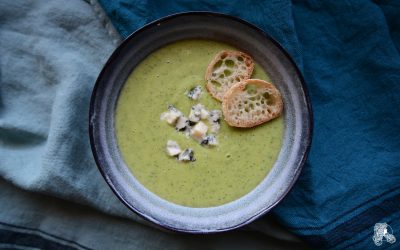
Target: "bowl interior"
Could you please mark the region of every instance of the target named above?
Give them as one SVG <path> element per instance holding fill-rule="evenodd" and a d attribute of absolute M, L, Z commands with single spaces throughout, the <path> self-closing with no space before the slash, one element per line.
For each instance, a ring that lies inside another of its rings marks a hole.
<path fill-rule="evenodd" d="M 253 220 L 271 209 L 286 195 L 296 180 L 307 155 L 310 146 L 312 125 L 310 105 L 301 74 L 294 63 L 278 43 L 257 28 L 239 19 L 222 14 L 199 12 L 192 12 L 170 16 L 154 22 L 137 31 L 124 41 L 113 54 L 103 69 L 97 81 L 92 95 L 90 111 L 90 136 L 92 148 L 97 164 L 107 182 L 118 197 L 131 209 L 151 221 L 170 229 L 186 232 L 212 232 L 229 230 L 243 225 Z M 119 94 L 127 78 L 134 68 L 150 53 L 167 44 L 185 39 L 208 39 L 227 43 L 251 55 L 254 59 L 269 75 L 272 81 L 282 94 L 284 102 L 284 131 L 282 148 L 272 169 L 263 181 L 251 192 L 239 199 L 221 206 L 204 208 L 190 208 L 174 204 L 160 198 L 149 191 L 136 180 L 120 156 L 114 130 L 114 114 Z"/>

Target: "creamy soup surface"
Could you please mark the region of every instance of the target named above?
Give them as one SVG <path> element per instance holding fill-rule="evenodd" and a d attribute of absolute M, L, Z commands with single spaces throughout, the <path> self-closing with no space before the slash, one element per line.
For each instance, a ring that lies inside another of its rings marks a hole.
<path fill-rule="evenodd" d="M 181 205 L 191 207 L 206 207 L 222 205 L 246 195 L 262 181 L 273 166 L 281 147 L 283 132 L 283 118 L 280 117 L 257 127 L 248 129 L 241 129 L 230 127 L 221 119 L 221 128 L 217 136 L 219 145 L 211 148 L 204 147 L 194 140 L 177 131 L 170 125 L 160 119 L 160 115 L 167 110 L 167 105 L 172 104 L 187 116 L 192 106 L 198 103 L 203 104 L 208 110 L 221 109 L 221 103 L 211 97 L 206 90 L 204 77 L 207 66 L 217 52 L 226 49 L 236 49 L 226 44 L 205 40 L 186 40 L 168 45 L 152 53 L 135 68 L 128 78 L 121 92 L 116 109 L 115 126 L 118 146 L 124 160 L 134 176 L 144 187 L 165 200 Z M 180 162 L 165 153 L 166 144 L 168 140 L 176 141 L 182 149 L 187 148 L 193 148 L 196 161 L 192 162 Z M 186 96 L 186 92 L 197 85 L 202 85 L 203 93 L 199 99 L 195 101 L 190 99 Z M 260 66 L 256 64 L 252 78 L 256 78 L 270 81 L 268 76 Z"/>

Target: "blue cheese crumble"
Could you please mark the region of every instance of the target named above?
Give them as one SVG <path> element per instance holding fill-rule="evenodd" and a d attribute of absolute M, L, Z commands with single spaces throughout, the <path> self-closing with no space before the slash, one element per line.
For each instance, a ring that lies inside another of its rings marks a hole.
<path fill-rule="evenodd" d="M 188 161 L 192 162 L 196 161 L 195 157 L 194 156 L 194 152 L 191 148 L 187 148 L 189 149 L 186 149 L 179 154 L 177 158 L 179 162 L 180 161 Z"/>
<path fill-rule="evenodd" d="M 203 109 L 205 109 L 203 105 L 201 104 L 197 104 L 193 106 L 192 105 L 190 112 L 190 113 L 188 117 L 191 122 L 196 123 L 200 121 L 201 119 L 201 114 Z"/>
<path fill-rule="evenodd" d="M 176 131 L 183 132 L 187 137 L 191 137 L 201 145 L 207 147 L 218 146 L 218 141 L 216 135 L 220 129 L 220 125 L 222 114 L 221 110 L 207 110 L 203 104 L 199 103 L 192 106 L 188 118 L 182 112 L 172 105 L 168 105 L 168 111 L 161 114 L 160 119 L 165 121 L 169 124 L 174 126 Z M 189 148 L 182 151 L 178 144 L 174 141 L 168 140 L 166 148 L 167 155 L 176 157 L 180 161 L 195 161 L 193 149 Z M 191 95 L 195 92 L 196 86 L 189 93 L 193 92 Z"/>
<path fill-rule="evenodd" d="M 178 131 L 182 132 L 183 131 L 187 131 L 185 130 L 190 129 L 190 126 L 189 119 L 184 116 L 180 116 L 177 121 L 175 125 L 175 129 Z"/>
<path fill-rule="evenodd" d="M 190 134 L 192 138 L 199 142 L 201 142 L 206 134 L 208 130 L 208 126 L 204 123 L 201 121 L 200 121 L 191 129 Z"/>
<path fill-rule="evenodd" d="M 169 156 L 175 156 L 179 155 L 182 151 L 180 148 L 180 147 L 177 142 L 170 140 L 167 141 L 166 151 Z"/>
<path fill-rule="evenodd" d="M 183 116 L 183 113 L 176 108 L 172 105 L 169 105 L 168 107 L 168 111 L 165 112 L 161 114 L 160 119 L 161 120 L 165 120 L 168 124 L 173 125 L 174 125 L 180 116 Z"/>
<path fill-rule="evenodd" d="M 218 133 L 220 129 L 220 123 L 222 115 L 222 112 L 219 110 L 213 110 L 209 112 L 208 120 L 210 124 L 210 132 L 214 134 Z"/>
<path fill-rule="evenodd" d="M 198 85 L 196 86 L 190 90 L 187 94 L 188 98 L 192 100 L 198 100 L 200 97 L 202 93 L 202 89 L 201 86 Z"/>
<path fill-rule="evenodd" d="M 218 145 L 218 142 L 216 136 L 212 134 L 205 136 L 201 142 L 200 144 L 203 146 L 214 146 Z"/>

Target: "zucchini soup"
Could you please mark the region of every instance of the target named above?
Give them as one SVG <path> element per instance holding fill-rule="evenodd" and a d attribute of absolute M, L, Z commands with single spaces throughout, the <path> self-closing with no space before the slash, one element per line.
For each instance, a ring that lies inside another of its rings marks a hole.
<path fill-rule="evenodd" d="M 283 134 L 283 120 L 282 116 L 266 123 L 252 128 L 236 128 L 228 126 L 225 121 L 221 118 L 219 131 L 217 135 L 218 145 L 214 147 L 207 147 L 190 138 L 184 133 L 179 132 L 172 126 L 160 120 L 160 114 L 166 111 L 167 107 L 172 105 L 183 112 L 188 113 L 192 106 L 200 103 L 209 110 L 221 110 L 221 103 L 210 95 L 205 89 L 205 82 L 204 78 L 206 67 L 219 51 L 236 49 L 226 44 L 205 40 L 185 40 L 168 45 L 157 50 L 144 59 L 133 71 L 128 78 L 121 91 L 116 108 L 115 124 L 117 143 L 123 159 L 135 177 L 144 187 L 165 200 L 181 205 L 191 207 L 208 207 L 221 205 L 237 199 L 247 194 L 263 180 L 271 169 L 280 151 Z M 167 141 L 174 141 L 183 148 L 189 148 L 193 150 L 195 161 L 183 162 L 165 153 Z M 255 63 L 252 78 L 270 81 L 269 77 L 259 65 Z M 189 91 L 197 86 L 202 86 L 203 92 L 196 101 L 187 97 Z"/>

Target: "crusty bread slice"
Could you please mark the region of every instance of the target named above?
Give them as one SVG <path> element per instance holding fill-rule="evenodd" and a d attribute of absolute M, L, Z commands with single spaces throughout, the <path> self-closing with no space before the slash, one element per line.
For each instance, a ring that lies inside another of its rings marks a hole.
<path fill-rule="evenodd" d="M 205 79 L 207 81 L 206 86 L 207 89 L 213 97 L 222 102 L 224 95 L 228 89 L 236 83 L 251 77 L 254 68 L 254 64 L 252 58 L 248 55 L 242 52 L 238 51 L 220 51 L 215 57 L 209 64 L 206 72 Z"/>
<path fill-rule="evenodd" d="M 282 113 L 283 107 L 283 103 L 281 95 L 278 89 L 273 85 L 263 80 L 255 79 L 249 79 L 241 82 L 237 83 L 228 90 L 224 96 L 222 106 L 224 118 L 230 126 L 239 127 L 253 127 L 268 121 L 277 117 Z"/>

